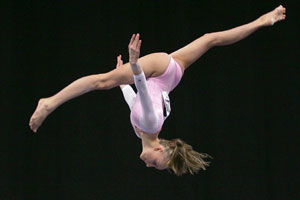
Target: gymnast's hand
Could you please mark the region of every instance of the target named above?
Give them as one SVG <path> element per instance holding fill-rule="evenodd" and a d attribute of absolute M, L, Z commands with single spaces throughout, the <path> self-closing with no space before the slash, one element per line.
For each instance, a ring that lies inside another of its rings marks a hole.
<path fill-rule="evenodd" d="M 140 55 L 140 51 L 141 43 L 142 41 L 138 38 L 140 38 L 140 36 L 137 32 L 137 34 L 133 34 L 131 38 L 130 42 L 128 46 L 129 54 L 129 60 L 130 64 L 137 64 L 138 59 Z"/>
<path fill-rule="evenodd" d="M 117 58 L 117 62 L 116 67 L 117 68 L 121 67 L 123 64 L 122 56 L 120 54 Z M 120 85 L 120 87 L 121 89 L 125 87 L 127 85 Z"/>
<path fill-rule="evenodd" d="M 117 61 L 116 68 L 118 68 L 123 65 L 123 62 L 122 57 L 120 54 L 117 58 Z"/>

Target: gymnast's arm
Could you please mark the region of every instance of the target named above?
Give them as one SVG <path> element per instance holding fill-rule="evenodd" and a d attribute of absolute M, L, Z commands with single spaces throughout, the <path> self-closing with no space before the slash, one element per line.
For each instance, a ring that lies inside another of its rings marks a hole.
<path fill-rule="evenodd" d="M 128 46 L 129 52 L 129 59 L 132 71 L 133 71 L 135 85 L 138 91 L 138 93 L 140 100 L 142 108 L 142 117 L 141 126 L 146 130 L 152 130 L 157 127 L 158 123 L 158 118 L 155 112 L 151 97 L 148 90 L 146 79 L 145 75 L 141 67 L 138 63 L 138 59 L 140 54 L 141 40 L 139 40 L 139 34 L 134 34 L 132 37 L 130 42 Z"/>

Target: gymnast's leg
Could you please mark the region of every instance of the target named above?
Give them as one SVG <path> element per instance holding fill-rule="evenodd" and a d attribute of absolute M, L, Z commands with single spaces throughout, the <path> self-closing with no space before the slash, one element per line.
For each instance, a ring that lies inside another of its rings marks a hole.
<path fill-rule="evenodd" d="M 48 115 L 52 112 L 59 106 L 65 102 L 69 100 L 84 94 L 90 91 L 101 89 L 108 89 L 115 84 L 117 84 L 117 80 L 107 80 L 108 73 L 104 74 L 92 75 L 81 78 L 73 82 L 69 85 L 56 94 L 48 98 L 44 98 L 39 100 L 38 105 L 30 120 L 29 125 L 32 131 L 36 132 L 37 130 Z M 112 73 L 118 73 L 116 72 L 109 72 Z M 111 82 L 115 81 L 116 83 Z M 130 80 L 127 81 L 130 82 Z"/>
<path fill-rule="evenodd" d="M 232 44 L 241 40 L 245 38 L 260 28 L 266 26 L 270 26 L 277 22 L 285 19 L 285 14 L 286 8 L 279 6 L 272 11 L 263 15 L 256 20 L 252 22 L 229 30 L 225 31 L 210 33 L 206 34 L 192 42 L 186 46 L 176 51 L 171 54 L 174 59 L 181 65 L 183 69 L 186 69 L 204 54 L 206 51 L 215 46 L 222 46 Z"/>
<path fill-rule="evenodd" d="M 59 106 L 69 100 L 94 90 L 107 90 L 122 84 L 133 84 L 133 74 L 129 63 L 127 63 L 122 66 L 107 73 L 100 74 L 87 76 L 79 79 L 73 82 L 69 85 L 60 91 L 56 94 L 48 98 L 44 98 L 39 101 L 37 107 L 30 120 L 29 125 L 32 131 L 36 132 L 48 115 L 52 112 Z M 139 62 L 142 67 L 146 77 L 158 76 L 163 73 L 168 65 L 170 57 L 165 53 L 153 53 L 140 58 Z"/>

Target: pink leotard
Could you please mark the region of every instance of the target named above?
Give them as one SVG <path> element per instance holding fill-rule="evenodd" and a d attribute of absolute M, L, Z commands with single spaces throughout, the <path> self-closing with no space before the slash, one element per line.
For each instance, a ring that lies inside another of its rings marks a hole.
<path fill-rule="evenodd" d="M 170 62 L 165 72 L 159 76 L 155 77 L 151 77 L 146 80 L 144 74 L 144 73 L 134 76 L 136 86 L 138 91 L 136 96 L 134 92 L 130 86 L 128 85 L 122 89 L 125 99 L 129 106 L 131 110 L 130 119 L 133 127 L 137 136 L 140 137 L 136 130 L 136 127 L 146 133 L 152 134 L 156 133 L 161 130 L 163 124 L 167 116 L 164 116 L 164 108 L 170 104 L 168 94 L 177 86 L 181 79 L 183 73 L 181 68 L 177 62 L 170 56 Z"/>

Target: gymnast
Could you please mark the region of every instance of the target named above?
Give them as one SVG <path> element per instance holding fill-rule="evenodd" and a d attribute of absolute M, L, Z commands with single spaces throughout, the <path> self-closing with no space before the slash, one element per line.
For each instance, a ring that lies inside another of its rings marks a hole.
<path fill-rule="evenodd" d="M 87 76 L 76 80 L 53 96 L 39 100 L 37 107 L 30 120 L 29 125 L 32 131 L 36 132 L 48 115 L 54 111 L 60 105 L 69 100 L 94 90 L 107 90 L 115 87 L 120 86 L 126 101 L 131 111 L 130 119 L 133 128 L 137 136 L 141 138 L 142 150 L 140 157 L 145 163 L 147 167 L 154 167 L 160 170 L 168 169 L 172 171 L 178 176 L 188 172 L 192 174 L 197 173 L 200 169 L 205 170 L 210 164 L 203 159 L 210 157 L 208 154 L 195 152 L 192 147 L 179 139 L 166 140 L 158 137 L 163 125 L 164 121 L 170 113 L 171 109 L 168 95 L 177 85 L 180 81 L 185 70 L 211 48 L 215 46 L 220 46 L 229 45 L 239 41 L 245 38 L 260 28 L 267 26 L 271 26 L 275 23 L 285 19 L 285 13 L 286 9 L 280 5 L 272 11 L 265 14 L 250 23 L 229 30 L 218 32 L 208 33 L 197 39 L 186 46 L 170 54 L 164 53 L 153 53 L 140 58 L 140 49 L 142 41 L 139 34 L 133 34 L 128 46 L 129 54 L 129 63 L 123 64 L 121 56 L 117 56 L 117 64 L 116 68 L 110 72 Z M 137 90 L 137 95 L 129 85 L 135 83 Z"/>

